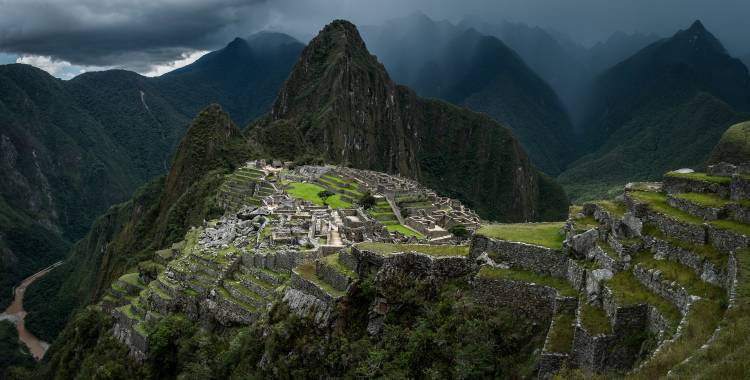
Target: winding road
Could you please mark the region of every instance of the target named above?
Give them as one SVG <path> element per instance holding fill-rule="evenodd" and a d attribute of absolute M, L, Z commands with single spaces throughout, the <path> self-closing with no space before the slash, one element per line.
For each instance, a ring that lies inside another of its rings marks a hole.
<path fill-rule="evenodd" d="M 40 278 L 56 267 L 62 264 L 62 260 L 46 268 L 39 271 L 23 280 L 15 290 L 15 296 L 13 301 L 9 307 L 0 315 L 0 320 L 9 320 L 15 323 L 18 331 L 19 338 L 28 348 L 34 358 L 38 361 L 42 359 L 49 345 L 49 344 L 39 339 L 25 328 L 24 320 L 27 313 L 23 307 L 23 296 L 27 287 L 36 280 Z"/>

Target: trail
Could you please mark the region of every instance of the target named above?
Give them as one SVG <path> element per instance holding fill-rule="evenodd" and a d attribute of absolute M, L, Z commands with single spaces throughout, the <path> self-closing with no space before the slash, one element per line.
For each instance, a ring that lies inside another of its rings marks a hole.
<path fill-rule="evenodd" d="M 38 361 L 42 359 L 49 345 L 48 343 L 40 340 L 25 328 L 24 320 L 27 313 L 23 307 L 23 298 L 26 288 L 37 279 L 40 278 L 56 267 L 62 264 L 62 260 L 39 271 L 23 280 L 15 290 L 15 296 L 13 301 L 9 307 L 0 315 L 0 320 L 10 320 L 15 322 L 20 340 L 26 345 L 34 358 Z"/>

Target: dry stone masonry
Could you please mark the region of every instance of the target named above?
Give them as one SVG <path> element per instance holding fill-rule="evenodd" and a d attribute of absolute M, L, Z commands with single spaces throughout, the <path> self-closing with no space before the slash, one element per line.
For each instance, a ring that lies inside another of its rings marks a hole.
<path fill-rule="evenodd" d="M 363 278 L 372 276 L 377 294 L 368 312 L 367 331 L 377 336 L 394 301 L 388 293 L 389 285 L 409 277 L 436 286 L 448 280 L 464 281 L 478 303 L 507 308 L 550 327 L 538 361 L 538 377 L 551 378 L 563 367 L 601 374 L 626 373 L 648 361 L 680 336 L 689 322 L 687 317 L 697 301 L 726 305 L 736 274 L 734 252 L 748 247 L 750 183 L 743 168 L 726 164 L 709 167 L 707 174 L 682 171 L 665 174 L 663 183 L 628 183 L 624 195 L 612 201 L 595 202 L 572 208 L 569 219 L 550 230 L 550 224 L 488 225 L 458 201 L 442 197 L 411 180 L 377 172 L 330 166 L 304 166 L 292 169 L 259 161 L 247 164 L 228 177 L 216 196 L 227 213 L 221 218 L 193 228 L 181 242 L 155 252 L 153 260 L 139 264 L 137 272 L 127 274 L 114 282 L 100 304 L 115 317 L 114 335 L 130 348 L 131 356 L 140 361 L 148 355 L 148 329 L 166 314 L 178 312 L 211 326 L 247 325 L 258 319 L 273 302 L 286 302 L 296 314 L 312 319 L 320 329 L 332 328 L 346 310 L 347 299 Z M 335 209 L 315 198 L 316 194 L 289 193 L 290 187 L 300 183 L 323 189 L 336 197 Z M 366 193 L 375 197 L 374 205 L 367 209 L 357 205 Z M 451 233 L 459 225 L 470 234 L 469 240 Z M 538 233 L 518 234 L 518 230 L 538 229 Z M 537 240 L 546 233 L 549 241 Z"/>

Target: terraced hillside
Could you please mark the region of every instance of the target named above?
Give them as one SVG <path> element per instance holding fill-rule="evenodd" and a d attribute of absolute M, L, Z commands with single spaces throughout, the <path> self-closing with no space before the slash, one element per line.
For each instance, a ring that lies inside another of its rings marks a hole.
<path fill-rule="evenodd" d="M 150 368 L 163 359 L 165 334 L 179 334 L 170 339 L 191 339 L 171 330 L 176 318 L 200 330 L 202 344 L 218 353 L 230 347 L 246 346 L 260 355 L 274 355 L 270 367 L 260 367 L 260 356 L 248 363 L 255 373 L 277 376 L 291 352 L 309 363 L 313 341 L 327 358 L 340 358 L 337 352 L 363 349 L 388 358 L 355 357 L 352 363 L 326 358 L 332 367 L 292 364 L 326 378 L 361 372 L 362 364 L 385 376 L 419 377 L 436 370 L 444 377 L 458 377 L 460 373 L 475 373 L 479 377 L 502 374 L 512 377 L 589 377 L 650 379 L 673 375 L 690 378 L 697 371 L 709 378 L 731 370 L 729 378 L 743 378 L 748 369 L 716 358 L 747 349 L 745 321 L 750 298 L 746 279 L 750 254 L 750 176 L 731 164 L 712 165 L 708 173 L 670 172 L 658 183 L 629 183 L 622 198 L 571 207 L 569 220 L 549 223 L 487 224 L 471 230 L 471 239 L 417 239 L 389 232 L 384 222 L 432 217 L 435 224 L 465 217 L 468 211 L 455 201 L 434 196 L 414 182 L 382 173 L 330 166 L 303 166 L 291 170 L 261 166 L 257 160 L 228 175 L 217 197 L 224 200 L 225 215 L 192 228 L 180 242 L 160 250 L 114 282 L 97 305 L 115 321 L 107 336 L 124 344 L 133 363 Z M 408 356 L 402 364 L 408 369 L 395 370 L 401 351 L 414 355 L 442 342 L 452 341 L 446 360 L 453 360 L 482 341 L 488 344 L 473 362 L 430 369 L 416 356 Z M 369 211 L 360 206 L 339 207 L 292 194 L 296 184 L 313 185 L 339 196 L 372 193 L 377 199 Z M 235 197 L 265 187 L 277 189 L 261 197 Z M 234 342 L 256 332 L 262 344 Z M 443 221 L 439 216 L 451 204 L 453 215 Z M 473 338 L 446 337 L 454 332 L 460 335 L 470 330 Z M 284 329 L 292 322 L 294 331 Z"/>
<path fill-rule="evenodd" d="M 551 324 L 539 364 L 539 377 L 550 377 L 562 368 L 573 368 L 584 373 L 619 374 L 629 378 L 651 379 L 678 373 L 693 379 L 693 374 L 684 368 L 698 368 L 690 358 L 697 357 L 707 366 L 706 373 L 721 373 L 721 362 L 707 362 L 706 356 L 716 344 L 721 345 L 722 328 L 733 328 L 737 313 L 730 310 L 745 302 L 737 297 L 738 280 L 743 279 L 741 261 L 747 254 L 750 231 L 747 213 L 750 178 L 731 165 L 723 164 L 710 167 L 709 173 L 667 172 L 662 183 L 629 184 L 623 197 L 615 201 L 595 202 L 572 208 L 571 217 L 562 228 L 564 239 L 555 233 L 559 226 L 553 224 L 485 226 L 477 232 L 472 243 L 472 256 L 491 264 L 480 268 L 478 281 L 496 281 L 495 290 L 514 294 L 499 303 L 510 302 L 522 311 L 546 315 Z M 737 366 L 730 365 L 732 373 L 737 374 Z"/>

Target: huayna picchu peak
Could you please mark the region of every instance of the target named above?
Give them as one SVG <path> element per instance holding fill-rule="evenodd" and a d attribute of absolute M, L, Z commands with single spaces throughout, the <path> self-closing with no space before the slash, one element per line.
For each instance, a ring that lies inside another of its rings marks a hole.
<path fill-rule="evenodd" d="M 252 143 L 270 156 L 303 162 L 324 161 L 365 169 L 396 173 L 419 180 L 438 191 L 461 199 L 486 218 L 509 221 L 548 220 L 558 218 L 564 213 L 566 201 L 563 190 L 530 163 L 525 152 L 509 130 L 490 118 L 437 100 L 420 98 L 409 88 L 395 84 L 382 65 L 368 51 L 355 26 L 347 21 L 335 21 L 328 25 L 306 47 L 268 114 L 251 125 L 248 132 Z"/>
<path fill-rule="evenodd" d="M 329 0 L 322 4 L 268 2 L 202 2 L 98 3 L 7 0 L 0 11 L 0 380 L 438 379 L 750 379 L 750 79 L 747 58 L 750 3 L 718 4 L 669 0 L 597 4 L 571 0 L 554 4 L 516 0 L 447 2 L 377 2 Z"/>

